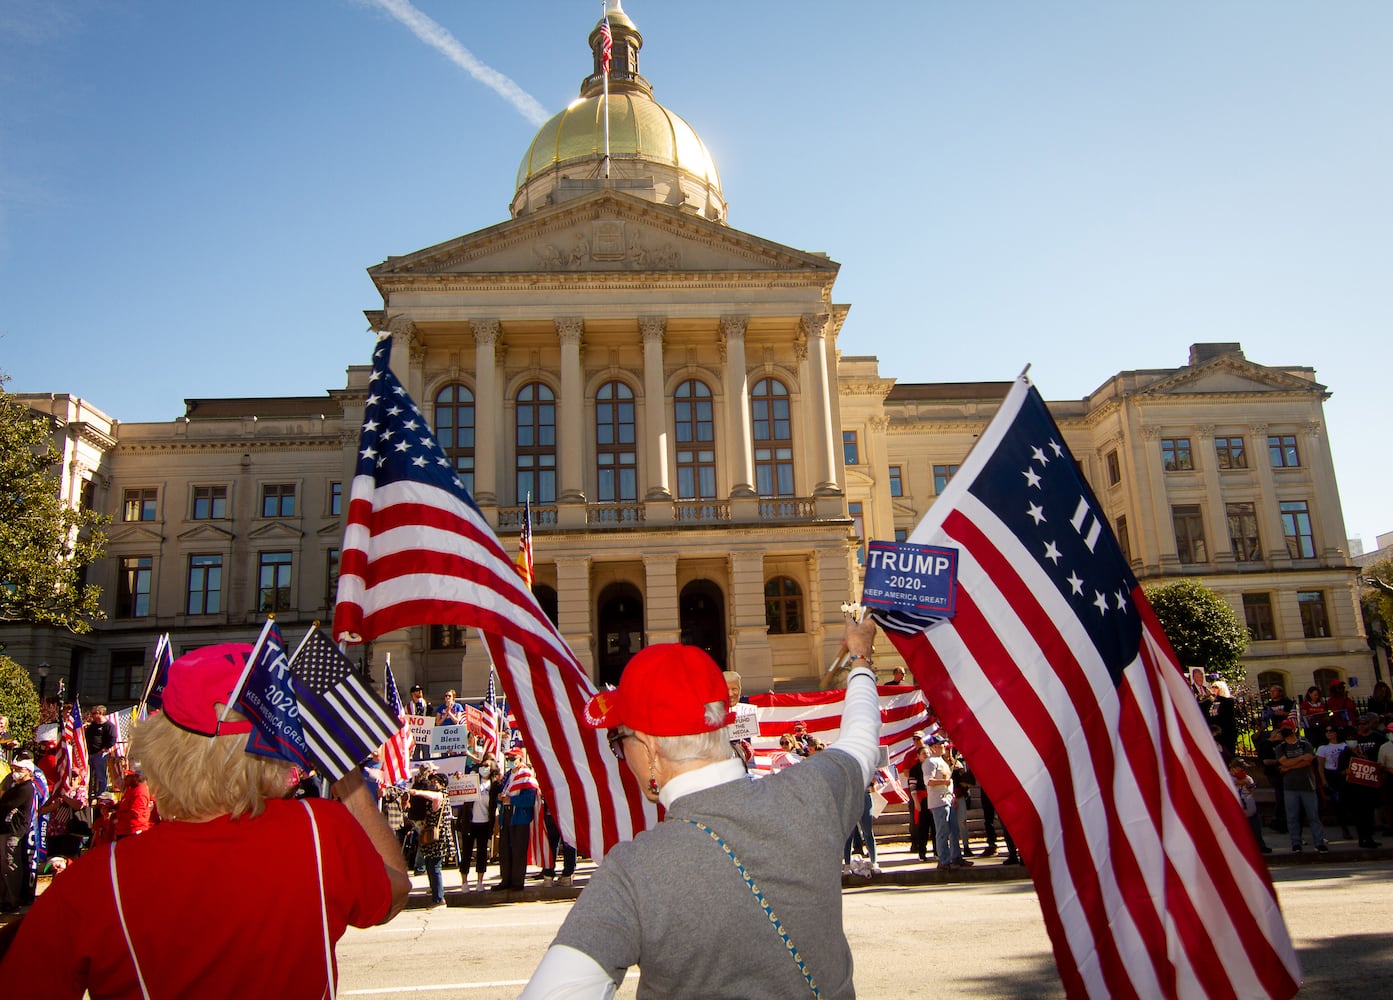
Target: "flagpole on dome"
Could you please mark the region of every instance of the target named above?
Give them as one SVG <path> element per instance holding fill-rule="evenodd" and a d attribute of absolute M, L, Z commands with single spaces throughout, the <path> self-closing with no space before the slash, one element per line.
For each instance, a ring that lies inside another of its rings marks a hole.
<path fill-rule="evenodd" d="M 608 108 L 609 96 L 608 79 L 612 56 L 612 35 L 608 20 L 608 0 L 602 0 L 601 45 L 601 61 L 603 92 L 602 117 L 604 122 L 605 153 L 604 158 L 604 179 L 608 182 L 610 178 L 610 134 Z"/>

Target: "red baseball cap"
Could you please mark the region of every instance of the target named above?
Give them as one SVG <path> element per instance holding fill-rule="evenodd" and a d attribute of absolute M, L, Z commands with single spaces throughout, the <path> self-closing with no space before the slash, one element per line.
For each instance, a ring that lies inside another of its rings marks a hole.
<path fill-rule="evenodd" d="M 731 723 L 736 713 L 729 709 L 714 722 L 706 715 L 706 705 L 712 703 L 727 704 L 729 694 L 723 675 L 714 660 L 698 647 L 679 644 L 657 644 L 641 649 L 625 666 L 617 689 L 603 691 L 594 696 L 586 706 L 585 722 L 594 728 L 610 729 L 622 726 L 656 736 L 681 736 L 713 731 Z"/>
<path fill-rule="evenodd" d="M 167 682 L 162 694 L 162 711 L 171 722 L 185 730 L 203 736 L 232 735 L 250 733 L 252 725 L 249 721 L 238 719 L 219 723 L 220 710 L 215 705 L 227 703 L 254 647 L 246 644 L 229 643 L 203 647 L 176 659 L 170 665 Z"/>

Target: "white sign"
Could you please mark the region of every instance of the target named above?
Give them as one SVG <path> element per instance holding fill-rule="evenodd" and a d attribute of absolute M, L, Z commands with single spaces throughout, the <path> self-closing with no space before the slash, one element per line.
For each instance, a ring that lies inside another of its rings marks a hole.
<path fill-rule="evenodd" d="M 450 754 L 462 754 L 468 751 L 469 732 L 467 726 L 463 725 L 434 726 L 430 732 L 430 748 L 433 755 Z"/>
<path fill-rule="evenodd" d="M 732 739 L 753 740 L 759 737 L 760 733 L 756 706 L 744 703 L 737 703 L 734 707 L 737 716 L 730 727 L 730 735 Z"/>
<path fill-rule="evenodd" d="M 433 761 L 439 773 L 444 774 L 448 782 L 446 792 L 448 801 L 451 806 L 460 806 L 473 799 L 478 793 L 478 775 L 465 773 L 469 758 L 462 756 L 454 756 Z"/>
<path fill-rule="evenodd" d="M 411 731 L 416 745 L 423 748 L 428 748 L 431 744 L 431 732 L 434 727 L 434 721 L 432 717 L 417 715 L 406 715 L 406 723 Z"/>

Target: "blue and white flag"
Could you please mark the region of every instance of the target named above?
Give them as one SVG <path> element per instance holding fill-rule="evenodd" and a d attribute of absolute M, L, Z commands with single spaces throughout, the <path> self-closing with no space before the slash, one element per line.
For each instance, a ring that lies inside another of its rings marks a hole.
<path fill-rule="evenodd" d="M 284 760 L 304 768 L 311 767 L 310 750 L 303 731 L 297 699 L 291 683 L 291 675 L 282 636 L 274 620 L 268 620 L 256 642 L 238 686 L 231 695 L 232 706 L 253 722 L 253 729 L 246 746 L 247 752 Z"/>

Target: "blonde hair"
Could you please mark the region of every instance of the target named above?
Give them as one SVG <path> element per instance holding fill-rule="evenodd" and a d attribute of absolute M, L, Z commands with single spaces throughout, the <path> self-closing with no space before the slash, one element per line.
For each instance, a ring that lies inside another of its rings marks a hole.
<path fill-rule="evenodd" d="M 262 813 L 267 799 L 282 798 L 289 794 L 292 765 L 286 762 L 245 752 L 246 734 L 204 737 L 179 728 L 160 713 L 139 725 L 132 736 L 131 754 L 147 777 L 163 817 L 185 820 L 206 820 L 229 814 L 233 818 L 256 817 Z M 234 712 L 228 718 L 241 721 L 243 717 Z"/>

